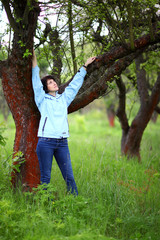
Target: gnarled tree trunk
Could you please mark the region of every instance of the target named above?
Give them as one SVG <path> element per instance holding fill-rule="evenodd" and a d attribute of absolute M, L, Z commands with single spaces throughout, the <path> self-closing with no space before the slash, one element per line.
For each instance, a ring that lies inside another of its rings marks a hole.
<path fill-rule="evenodd" d="M 39 119 L 39 113 L 35 104 L 31 80 L 32 75 L 31 74 L 32 53 L 33 45 L 33 37 L 35 32 L 38 15 L 40 10 L 35 0 L 31 2 L 33 3 L 33 8 L 31 8 L 29 3 L 25 0 L 23 2 L 19 0 L 12 3 L 14 6 L 14 15 L 12 15 L 9 1 L 3 1 L 4 6 L 10 23 L 14 31 L 13 44 L 12 52 L 8 60 L 4 62 L 0 62 L 0 75 L 2 79 L 3 91 L 9 107 L 14 119 L 16 127 L 16 132 L 13 153 L 14 157 L 17 152 L 21 152 L 20 158 L 15 162 L 14 162 L 12 174 L 12 183 L 15 187 L 19 181 L 25 190 L 27 190 L 37 186 L 40 181 L 40 174 L 37 157 L 35 152 L 37 141 L 37 131 Z M 18 164 L 20 165 L 19 170 L 17 168 Z M 25 162 L 21 161 L 24 157 Z M 16 19 L 20 19 L 20 21 L 16 21 Z"/>
<path fill-rule="evenodd" d="M 152 90 L 152 92 L 151 96 L 149 96 L 147 88 L 147 86 L 145 74 L 145 70 L 142 68 L 140 68 L 140 63 L 142 63 L 142 55 L 140 55 L 136 60 L 137 74 L 137 83 L 140 99 L 140 108 L 136 116 L 132 122 L 130 127 L 129 125 L 125 110 L 125 86 L 121 78 L 118 80 L 116 82 L 120 92 L 119 97 L 119 106 L 117 111 L 117 115 L 120 121 L 122 129 L 121 150 L 123 154 L 127 155 L 129 157 L 137 157 L 139 161 L 141 161 L 140 152 L 140 146 L 143 134 L 146 127 L 151 118 L 153 112 L 156 107 L 157 103 L 159 102 L 160 92 L 160 74 L 158 74 L 157 80 Z"/>
<path fill-rule="evenodd" d="M 3 85 L 4 93 L 8 104 L 13 116 L 15 122 L 16 128 L 16 133 L 13 152 L 15 153 L 20 152 L 23 154 L 20 156 L 25 158 L 25 162 L 21 164 L 21 159 L 13 164 L 20 164 L 20 172 L 16 171 L 16 168 L 12 173 L 12 182 L 15 187 L 19 180 L 25 189 L 35 187 L 39 182 L 39 178 L 40 176 L 38 163 L 36 153 L 35 151 L 37 142 L 37 131 L 39 119 L 39 113 L 35 105 L 33 97 L 33 93 L 31 83 L 31 64 L 28 64 L 28 66 L 19 66 L 14 62 L 16 62 L 15 57 L 12 57 L 8 66 L 3 67 L 2 73 Z"/>

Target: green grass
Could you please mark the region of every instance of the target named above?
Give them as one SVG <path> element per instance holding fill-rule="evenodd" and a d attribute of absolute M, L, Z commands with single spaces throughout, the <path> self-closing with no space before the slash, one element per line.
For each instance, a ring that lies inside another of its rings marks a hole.
<path fill-rule="evenodd" d="M 129 160 L 121 156 L 120 150 L 121 130 L 117 120 L 114 128 L 109 127 L 105 113 L 94 111 L 86 115 L 80 115 L 77 113 L 69 115 L 70 133 L 69 144 L 74 173 L 79 192 L 79 197 L 74 197 L 66 194 L 65 185 L 60 172 L 54 160 L 53 162 L 52 177 L 50 186 L 48 190 L 44 192 L 41 188 L 33 193 L 22 193 L 21 189 L 13 191 L 10 186 L 10 168 L 12 149 L 14 139 L 15 127 L 11 117 L 6 125 L 7 129 L 3 134 L 8 138 L 6 146 L 0 148 L 0 170 L 1 174 L 0 183 L 0 239 L 7 240 L 13 239 L 36 240 L 124 240 L 160 240 L 160 192 L 159 188 L 160 178 L 160 158 L 159 135 L 160 119 L 156 124 L 150 123 L 145 132 L 142 141 L 141 149 L 142 163 L 140 164 L 134 160 Z M 47 200 L 52 197 L 53 201 Z"/>

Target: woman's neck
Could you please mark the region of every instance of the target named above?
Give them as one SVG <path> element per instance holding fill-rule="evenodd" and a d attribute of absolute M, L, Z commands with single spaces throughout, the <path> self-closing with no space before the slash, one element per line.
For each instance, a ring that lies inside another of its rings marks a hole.
<path fill-rule="evenodd" d="M 50 92 L 47 94 L 49 94 L 55 97 L 56 96 L 56 92 Z"/>

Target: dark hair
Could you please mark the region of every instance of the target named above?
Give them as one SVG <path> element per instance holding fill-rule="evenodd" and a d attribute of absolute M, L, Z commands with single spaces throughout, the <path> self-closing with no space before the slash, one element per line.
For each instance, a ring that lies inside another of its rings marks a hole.
<path fill-rule="evenodd" d="M 47 84 L 47 80 L 52 79 L 57 83 L 57 82 L 53 76 L 52 75 L 48 75 L 44 77 L 41 79 L 41 81 L 43 85 L 43 89 L 45 92 L 46 93 L 50 92 L 48 90 Z"/>

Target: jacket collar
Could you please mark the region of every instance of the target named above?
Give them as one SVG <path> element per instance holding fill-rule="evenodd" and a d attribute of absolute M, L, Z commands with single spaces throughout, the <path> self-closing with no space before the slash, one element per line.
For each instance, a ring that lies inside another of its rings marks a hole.
<path fill-rule="evenodd" d="M 62 95 L 57 93 L 59 92 L 57 90 L 56 95 L 55 97 L 50 94 L 46 93 L 45 96 L 45 98 L 52 99 L 56 99 L 60 97 Z"/>

